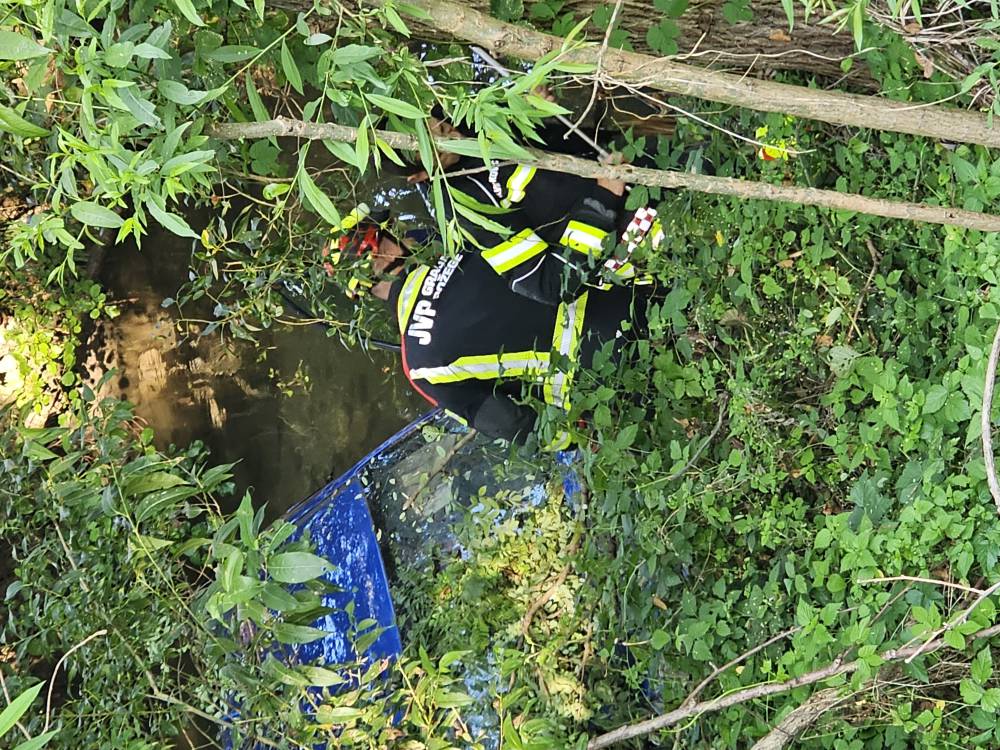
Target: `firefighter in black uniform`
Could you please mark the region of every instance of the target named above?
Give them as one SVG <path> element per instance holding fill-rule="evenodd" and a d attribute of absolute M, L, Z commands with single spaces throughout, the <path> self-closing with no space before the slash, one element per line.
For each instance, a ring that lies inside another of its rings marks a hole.
<path fill-rule="evenodd" d="M 623 321 L 641 329 L 647 291 L 634 285 L 619 283 L 635 274 L 627 262 L 609 257 L 618 238 L 625 184 L 614 180 L 595 181 L 518 164 L 449 180 L 452 207 L 466 240 L 462 253 L 442 257 L 433 267 L 422 265 L 402 274 L 407 247 L 376 224 L 362 222 L 341 240 L 341 255 L 370 258 L 372 276 L 379 279 L 370 292 L 393 305 L 400 330 L 403 368 L 413 387 L 433 404 L 440 405 L 485 434 L 522 443 L 535 428 L 536 412 L 519 401 L 527 381 L 548 404 L 566 409 L 572 382 L 579 368 L 589 366 L 596 350 L 610 340 L 618 350 L 623 344 Z M 485 214 L 506 229 L 504 236 L 460 215 L 453 203 L 475 210 L 487 205 L 504 211 Z M 569 442 L 566 434 L 548 446 L 556 449 Z M 641 228 L 650 230 L 648 219 Z"/>

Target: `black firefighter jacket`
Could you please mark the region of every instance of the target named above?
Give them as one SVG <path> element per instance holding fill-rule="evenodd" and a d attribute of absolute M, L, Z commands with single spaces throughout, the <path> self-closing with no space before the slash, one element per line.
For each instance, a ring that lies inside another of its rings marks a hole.
<path fill-rule="evenodd" d="M 571 384 L 578 368 L 589 366 L 595 351 L 604 343 L 619 338 L 621 323 L 633 316 L 634 287 L 607 283 L 605 262 L 616 241 L 623 200 L 588 179 L 517 165 L 449 179 L 454 214 L 459 218 L 464 239 L 463 250 L 453 257 L 443 257 L 433 266 L 419 266 L 394 285 L 391 296 L 401 332 L 403 369 L 414 388 L 433 404 L 441 406 L 485 434 L 522 442 L 534 428 L 536 414 L 530 407 L 518 403 L 527 384 L 548 403 L 568 410 Z M 455 203 L 507 228 L 503 235 L 470 218 Z M 616 275 L 627 278 L 635 272 L 627 265 L 616 268 Z"/>

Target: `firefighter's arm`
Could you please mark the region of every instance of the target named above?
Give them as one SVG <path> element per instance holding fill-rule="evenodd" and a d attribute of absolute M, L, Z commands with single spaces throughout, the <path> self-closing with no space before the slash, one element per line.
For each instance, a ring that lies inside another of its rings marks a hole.
<path fill-rule="evenodd" d="M 577 297 L 584 284 L 596 281 L 606 254 L 605 243 L 612 244 L 613 238 L 605 240 L 615 232 L 618 216 L 618 198 L 606 190 L 600 188 L 577 201 L 569 218 L 563 221 L 557 242 L 546 242 L 534 228 L 525 228 L 499 243 L 483 250 L 482 256 L 493 269 L 507 280 L 512 291 L 544 304 L 554 306 Z"/>
<path fill-rule="evenodd" d="M 464 423 L 491 438 L 501 438 L 521 445 L 525 443 L 535 426 L 537 414 L 530 406 L 518 404 L 506 394 L 497 391 L 495 382 L 482 380 L 468 380 L 459 382 L 424 385 L 424 389 L 433 397 L 436 403 Z"/>

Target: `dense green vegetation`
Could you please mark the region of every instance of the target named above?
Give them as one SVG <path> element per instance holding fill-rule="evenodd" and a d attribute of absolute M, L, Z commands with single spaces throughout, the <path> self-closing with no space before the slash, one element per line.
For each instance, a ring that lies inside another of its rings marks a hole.
<path fill-rule="evenodd" d="M 546 429 L 567 426 L 578 434 L 583 496 L 564 499 L 550 458 L 534 457 L 533 471 L 554 477 L 551 501 L 536 507 L 514 492 L 484 498 L 454 525 L 464 556 L 444 552 L 401 576 L 397 596 L 408 654 L 397 667 L 374 666 L 356 691 L 320 698 L 315 721 L 302 709 L 306 684 L 336 684 L 331 671 L 280 666 L 270 649 L 312 637 L 318 583 L 291 598 L 272 580 L 313 581 L 324 569 L 303 544 L 287 545 L 287 527 L 263 529 L 249 497 L 228 517 L 215 504 L 232 486 L 199 446 L 159 453 L 124 404 L 100 403 L 78 382 L 77 343 L 88 318 L 114 314 L 85 271 L 94 246 L 143 236 L 153 222 L 192 241 L 195 278 L 176 299 L 213 298 L 216 319 L 202 334 L 247 336 L 290 315 L 274 284 L 294 279 L 312 306 L 348 342 L 385 329 L 384 314 L 372 306 L 345 320 L 323 263 L 330 228 L 403 158 L 374 132 L 385 128 L 419 137 L 418 163 L 436 169 L 425 115 L 434 103 L 481 134 L 472 151 L 510 156 L 554 107 L 526 93 L 543 80 L 569 89 L 590 72 L 548 55 L 510 86 L 476 82 L 458 39 L 422 47 L 419 11 L 402 3 L 363 5 L 133 0 L 25 3 L 0 0 L 0 180 L 5 189 L 0 341 L 21 386 L 7 400 L 0 446 L 0 562 L 4 587 L 0 666 L 7 702 L 55 676 L 52 708 L 39 696 L 21 719 L 25 733 L 52 747 L 159 748 L 181 736 L 208 747 L 234 699 L 247 708 L 238 732 L 280 747 L 308 747 L 318 740 L 360 747 L 583 747 L 595 734 L 675 708 L 710 674 L 699 699 L 800 676 L 843 659 L 859 665 L 849 674 L 683 721 L 632 746 L 750 747 L 819 687 L 838 688 L 845 700 L 806 729 L 801 746 L 822 749 L 991 746 L 1000 745 L 1000 689 L 990 640 L 969 637 L 996 622 L 996 598 L 979 595 L 999 581 L 1000 521 L 987 489 L 979 426 L 987 356 L 1000 313 L 997 236 L 819 209 L 636 187 L 629 206 L 651 203 L 667 218 L 664 244 L 640 249 L 639 263 L 670 291 L 630 365 L 599 361 L 590 377 L 578 379 L 573 414 L 545 413 Z M 1000 167 L 987 149 L 829 125 L 672 97 L 669 102 L 701 119 L 676 116 L 672 136 L 613 132 L 616 148 L 669 169 L 709 158 L 718 174 L 995 212 L 1000 191 Z M 950 97 L 955 106 L 995 107 L 996 25 L 989 6 L 967 8 L 968 48 L 933 65 L 890 28 L 936 28 L 932 9 L 860 1 L 808 4 L 813 19 L 832 13 L 862 52 L 842 62 L 843 71 L 862 66 L 887 96 L 923 104 Z M 224 141 L 211 136 L 214 123 L 267 120 L 274 115 L 357 126 L 354 142 Z M 495 17 L 600 40 L 615 4 L 596 5 L 589 28 L 582 6 L 549 0 L 493 3 Z M 672 54 L 689 4 L 657 1 L 644 39 L 616 31 L 614 42 Z M 948 648 L 885 664 L 885 651 L 930 640 L 938 633 Z M 766 160 L 732 132 L 795 148 L 795 156 Z M 494 709 L 496 723 L 462 720 L 468 691 Z M 734 26 L 753 16 L 752 3 L 728 0 L 722 14 Z M 192 228 L 183 215 L 194 204 L 214 207 L 211 224 Z M 13 711 L 0 717 L 0 742 L 19 742 Z M 831 85 L 805 70 L 778 74 L 799 85 Z M 715 670 L 783 632 L 785 636 L 716 674 Z M 804 5 L 782 2 L 797 29 Z M 789 16 L 775 13 L 774 29 L 788 29 Z M 525 472 L 522 458 L 501 471 Z"/>

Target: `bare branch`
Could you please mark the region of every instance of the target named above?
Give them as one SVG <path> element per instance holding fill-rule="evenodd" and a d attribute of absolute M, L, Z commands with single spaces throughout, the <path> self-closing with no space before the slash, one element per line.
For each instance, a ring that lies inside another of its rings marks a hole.
<path fill-rule="evenodd" d="M 45 734 L 49 730 L 51 719 L 51 707 L 53 690 L 56 677 L 60 669 L 69 656 L 96 638 L 106 636 L 108 631 L 104 628 L 93 633 L 72 647 L 60 658 L 55 667 L 50 678 L 47 694 L 46 706 L 45 721 L 41 734 Z"/>
<path fill-rule="evenodd" d="M 831 678 L 852 673 L 859 669 L 862 662 L 857 660 L 848 662 L 838 659 L 831 664 L 781 683 L 769 683 L 756 685 L 724 695 L 714 699 L 675 709 L 647 720 L 624 726 L 594 738 L 587 744 L 587 750 L 599 750 L 629 739 L 645 735 L 674 725 L 686 719 L 703 714 L 715 712 L 756 699 L 785 693 L 800 687 L 815 684 Z M 879 654 L 884 662 L 904 661 L 919 652 L 928 654 L 947 646 L 943 639 L 935 639 L 917 647 L 891 649 Z M 1000 634 L 1000 625 L 995 625 L 970 635 L 970 639 L 977 640 L 989 638 Z"/>
<path fill-rule="evenodd" d="M 810 726 L 824 713 L 831 709 L 844 699 L 836 688 L 831 688 L 816 692 L 812 695 L 802 704 L 794 709 L 787 715 L 764 737 L 752 746 L 751 750 L 783 750 L 796 740 L 800 734 Z"/>
<path fill-rule="evenodd" d="M 984 390 L 981 414 L 981 435 L 988 485 L 998 511 L 1000 513 L 1000 483 L 997 478 L 992 440 L 992 403 L 996 380 L 997 365 L 1000 358 L 1000 325 L 998 325 L 994 338 L 988 362 L 984 386 Z"/>
<path fill-rule="evenodd" d="M 694 690 L 688 695 L 681 705 L 683 707 L 694 704 L 698 696 L 717 676 L 732 667 L 744 661 L 765 648 L 798 632 L 802 628 L 797 626 L 776 635 L 738 656 L 715 670 L 698 684 Z"/>
<path fill-rule="evenodd" d="M 722 177 L 636 167 L 628 164 L 608 165 L 572 156 L 525 148 L 530 157 L 521 161 L 547 169 L 586 177 L 616 179 L 629 183 L 668 188 L 686 189 L 713 194 L 818 206 L 891 218 L 957 226 L 984 231 L 1000 231 L 1000 216 L 954 208 L 872 198 L 859 195 L 805 187 L 794 187 Z M 357 129 L 330 123 L 313 123 L 280 117 L 269 121 L 250 123 L 221 123 L 208 128 L 208 134 L 222 140 L 236 140 L 282 136 L 352 142 L 356 140 Z M 379 130 L 374 134 L 395 149 L 418 150 L 416 137 L 395 132 Z M 459 152 L 458 141 L 434 138 L 435 146 L 444 151 Z"/>
<path fill-rule="evenodd" d="M 672 59 L 608 49 L 603 67 L 609 74 L 623 81 L 664 91 L 763 111 L 776 112 L 842 125 L 920 135 L 952 142 L 977 143 L 993 147 L 1000 146 L 1000 128 L 994 128 L 985 114 L 942 107 L 930 107 L 902 114 L 907 104 L 880 97 L 856 95 L 741 77 L 676 62 Z M 564 45 L 561 38 L 497 20 L 470 7 L 446 0 L 411 0 L 411 4 L 428 14 L 425 22 L 453 36 L 506 55 L 532 61 Z M 598 47 L 590 45 L 564 53 L 563 59 L 570 63 L 596 64 Z"/>
<path fill-rule="evenodd" d="M 919 577 L 913 576 L 901 575 L 897 576 L 882 577 L 858 580 L 857 584 L 870 584 L 887 582 L 906 581 L 917 583 L 924 583 L 962 590 L 968 593 L 982 594 L 983 590 L 976 588 L 938 579 Z"/>

